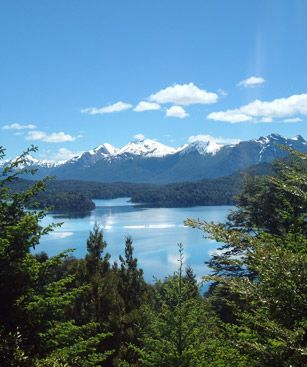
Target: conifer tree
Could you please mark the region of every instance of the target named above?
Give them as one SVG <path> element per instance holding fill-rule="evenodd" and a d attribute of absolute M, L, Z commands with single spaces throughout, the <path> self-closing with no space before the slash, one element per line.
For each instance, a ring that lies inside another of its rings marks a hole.
<path fill-rule="evenodd" d="M 147 298 L 147 286 L 143 277 L 143 270 L 138 267 L 138 262 L 134 255 L 133 241 L 132 241 L 131 237 L 127 237 L 125 243 L 125 255 L 119 257 L 120 265 L 118 268 L 119 284 L 119 293 L 123 302 L 123 308 L 119 317 L 121 322 L 118 325 L 118 353 L 119 363 L 123 365 L 136 366 L 138 365 L 138 355 L 134 349 L 140 345 L 140 335 L 144 325 L 144 316 L 142 310 L 142 308 Z"/>

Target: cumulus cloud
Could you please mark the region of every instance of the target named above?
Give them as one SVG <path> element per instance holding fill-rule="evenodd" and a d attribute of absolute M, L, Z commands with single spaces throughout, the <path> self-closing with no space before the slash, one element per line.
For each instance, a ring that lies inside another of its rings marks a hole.
<path fill-rule="evenodd" d="M 142 141 L 146 138 L 145 137 L 144 135 L 140 133 L 141 134 L 138 134 L 134 135 L 134 139 L 141 141 Z"/>
<path fill-rule="evenodd" d="M 63 132 L 53 133 L 48 134 L 42 131 L 34 130 L 36 131 L 29 131 L 26 136 L 26 140 L 37 140 L 50 143 L 59 143 L 75 141 L 76 137 L 70 135 Z"/>
<path fill-rule="evenodd" d="M 224 97 L 228 96 L 228 92 L 221 88 L 219 88 L 218 91 L 218 93 L 220 97 Z"/>
<path fill-rule="evenodd" d="M 262 117 L 260 121 L 265 123 L 269 123 L 273 122 L 273 121 L 272 117 Z"/>
<path fill-rule="evenodd" d="M 207 117 L 208 119 L 216 121 L 220 121 L 232 123 L 244 122 L 252 120 L 252 117 L 249 116 L 243 113 L 241 113 L 239 109 L 234 109 L 236 110 L 230 110 L 215 112 L 210 113 Z"/>
<path fill-rule="evenodd" d="M 223 145 L 232 144 L 236 144 L 240 142 L 240 139 L 227 138 L 223 137 L 214 137 L 208 134 L 202 134 L 200 135 L 194 135 L 189 137 L 188 139 L 188 143 L 192 143 L 196 141 L 212 142 Z"/>
<path fill-rule="evenodd" d="M 177 84 L 173 85 L 161 90 L 154 94 L 149 97 L 150 101 L 155 102 L 159 104 L 172 103 L 185 106 L 195 104 L 209 104 L 216 103 L 218 99 L 218 95 L 216 93 L 208 92 L 205 90 L 198 88 L 193 82 L 188 84 Z"/>
<path fill-rule="evenodd" d="M 261 85 L 265 83 L 265 79 L 262 77 L 252 76 L 248 78 L 241 81 L 237 84 L 237 86 L 247 88 L 251 87 L 255 87 Z"/>
<path fill-rule="evenodd" d="M 66 148 L 60 148 L 55 154 L 51 156 L 52 160 L 57 162 L 60 161 L 65 161 L 70 159 L 81 153 L 79 152 L 74 152 Z"/>
<path fill-rule="evenodd" d="M 171 106 L 170 108 L 166 110 L 166 116 L 169 117 L 174 117 L 182 119 L 190 115 L 180 106 Z"/>
<path fill-rule="evenodd" d="M 118 112 L 126 110 L 132 108 L 132 105 L 121 101 L 118 102 L 113 104 L 98 108 L 95 107 L 82 109 L 81 112 L 82 113 L 90 114 L 91 115 L 104 114 Z"/>
<path fill-rule="evenodd" d="M 140 112 L 152 110 L 158 110 L 162 107 L 157 103 L 153 102 L 142 101 L 138 103 L 138 104 L 134 109 L 135 112 Z"/>
<path fill-rule="evenodd" d="M 264 101 L 256 100 L 248 104 L 236 109 L 210 113 L 206 118 L 217 121 L 223 121 L 233 123 L 243 122 L 253 120 L 256 122 L 260 121 L 265 122 L 272 122 L 274 118 L 284 118 L 299 115 L 307 115 L 307 94 L 302 94 L 298 95 L 294 95 L 286 98 L 281 98 L 270 101 Z"/>
<path fill-rule="evenodd" d="M 36 127 L 36 125 L 32 124 L 23 125 L 18 123 L 13 123 L 9 125 L 5 125 L 1 128 L 4 130 L 16 130 L 31 129 L 35 129 Z"/>
<path fill-rule="evenodd" d="M 289 123 L 298 123 L 303 121 L 302 119 L 298 117 L 293 117 L 295 118 L 289 118 L 284 120 L 284 122 Z"/>

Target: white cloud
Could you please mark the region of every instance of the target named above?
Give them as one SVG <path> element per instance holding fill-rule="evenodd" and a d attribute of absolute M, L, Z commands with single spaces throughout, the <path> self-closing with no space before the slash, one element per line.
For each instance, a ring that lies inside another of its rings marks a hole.
<path fill-rule="evenodd" d="M 138 104 L 134 109 L 135 112 L 140 112 L 152 110 L 159 110 L 161 108 L 159 104 L 154 102 L 152 102 L 142 101 L 138 103 Z"/>
<path fill-rule="evenodd" d="M 221 97 L 225 97 L 228 96 L 228 92 L 221 88 L 218 89 L 218 93 Z"/>
<path fill-rule="evenodd" d="M 284 120 L 284 122 L 289 123 L 298 123 L 303 121 L 302 119 L 298 117 L 293 117 L 295 118 L 289 118 Z"/>
<path fill-rule="evenodd" d="M 192 143 L 196 141 L 213 142 L 219 144 L 225 145 L 230 144 L 238 144 L 240 141 L 240 139 L 229 138 L 219 137 L 214 137 L 208 134 L 204 134 L 200 135 L 194 135 L 189 137 L 188 139 L 188 143 Z"/>
<path fill-rule="evenodd" d="M 23 125 L 18 123 L 13 123 L 9 125 L 5 125 L 1 128 L 4 130 L 16 130 L 31 129 L 35 129 L 36 127 L 36 125 L 32 124 Z"/>
<path fill-rule="evenodd" d="M 217 121 L 223 121 L 233 123 L 243 122 L 253 120 L 257 121 L 257 117 L 261 121 L 272 122 L 274 118 L 282 118 L 289 117 L 301 114 L 302 115 L 307 115 L 307 94 L 302 94 L 298 95 L 293 95 L 287 98 L 281 98 L 270 101 L 264 101 L 256 100 L 248 104 L 236 109 L 210 113 L 206 118 Z"/>
<path fill-rule="evenodd" d="M 237 85 L 238 86 L 247 88 L 250 87 L 255 87 L 261 85 L 265 83 L 265 79 L 262 77 L 252 76 L 248 78 L 239 82 Z"/>
<path fill-rule="evenodd" d="M 145 137 L 144 135 L 140 133 L 140 134 L 133 135 L 135 136 L 133 137 L 137 140 L 142 141 L 146 138 Z"/>
<path fill-rule="evenodd" d="M 208 119 L 216 121 L 220 121 L 232 123 L 244 122 L 252 120 L 252 117 L 249 116 L 245 114 L 241 113 L 239 109 L 234 109 L 236 110 L 230 110 L 215 112 L 210 113 L 207 117 Z"/>
<path fill-rule="evenodd" d="M 157 93 L 153 94 L 148 98 L 152 101 L 160 104 L 169 103 L 173 103 L 177 105 L 181 105 L 204 104 L 209 104 L 216 103 L 218 99 L 218 95 L 216 93 L 208 92 L 199 88 L 193 83 L 187 84 L 176 84 L 161 90 Z"/>
<path fill-rule="evenodd" d="M 26 140 L 39 140 L 44 142 L 53 143 L 58 143 L 74 141 L 76 140 L 76 137 L 70 135 L 63 132 L 54 133 L 48 134 L 42 131 L 38 131 L 36 130 L 34 131 L 29 131 L 26 136 Z"/>
<path fill-rule="evenodd" d="M 126 110 L 132 108 L 132 105 L 121 101 L 118 102 L 113 104 L 98 108 L 92 107 L 94 108 L 89 108 L 83 109 L 82 108 L 81 113 L 86 113 L 91 115 L 104 114 L 118 112 Z"/>
<path fill-rule="evenodd" d="M 170 108 L 166 110 L 166 116 L 168 117 L 172 117 L 181 118 L 181 119 L 185 118 L 190 115 L 180 106 L 171 106 Z"/>
<path fill-rule="evenodd" d="M 262 117 L 260 121 L 265 123 L 269 123 L 273 122 L 273 121 L 272 117 Z"/>
<path fill-rule="evenodd" d="M 59 161 L 65 161 L 74 157 L 82 153 L 78 152 L 74 152 L 66 148 L 60 148 L 55 154 L 51 156 L 51 160 L 58 162 Z"/>

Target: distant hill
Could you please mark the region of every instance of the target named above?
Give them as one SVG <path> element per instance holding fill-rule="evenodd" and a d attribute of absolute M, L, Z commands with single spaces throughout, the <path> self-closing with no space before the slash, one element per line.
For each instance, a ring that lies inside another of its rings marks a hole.
<path fill-rule="evenodd" d="M 69 180 L 60 180 L 50 181 L 47 185 L 46 191 L 38 195 L 39 207 L 49 206 L 55 206 L 55 210 L 66 211 L 84 211 L 93 209 L 89 202 L 92 199 L 110 199 L 120 197 L 131 197 L 132 202 L 153 207 L 181 207 L 203 205 L 229 205 L 234 204 L 234 198 L 240 191 L 245 174 L 262 175 L 270 174 L 272 171 L 272 165 L 268 163 L 261 163 L 246 170 L 240 171 L 228 176 L 214 179 L 205 179 L 200 181 L 168 184 L 164 185 L 141 184 L 125 183 L 105 183 Z M 11 188 L 16 191 L 22 191 L 34 183 L 33 181 L 21 179 L 11 184 Z"/>

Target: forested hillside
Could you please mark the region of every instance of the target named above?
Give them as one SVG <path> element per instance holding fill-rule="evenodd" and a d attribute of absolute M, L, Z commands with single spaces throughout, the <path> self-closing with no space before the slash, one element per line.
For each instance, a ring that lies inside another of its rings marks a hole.
<path fill-rule="evenodd" d="M 19 174 L 8 165 L 0 178 L 0 365 L 14 367 L 78 367 L 109 366 L 210 367 L 270 367 L 289 366 L 302 367 L 306 365 L 307 285 L 306 215 L 307 201 L 307 154 L 292 152 L 292 160 L 275 163 L 273 176 L 252 176 L 244 181 L 243 189 L 238 198 L 237 210 L 229 217 L 227 224 L 214 224 L 187 218 L 186 224 L 199 230 L 221 243 L 221 248 L 210 260 L 211 275 L 203 280 L 212 282 L 206 295 L 200 292 L 200 286 L 191 268 L 184 266 L 183 244 L 179 244 L 177 272 L 152 284 L 147 284 L 133 252 L 133 240 L 128 237 L 123 245 L 123 254 L 116 262 L 111 262 L 101 227 L 97 223 L 89 234 L 86 257 L 77 260 L 70 250 L 51 258 L 45 253 L 33 255 L 32 248 L 39 248 L 40 237 L 53 230 L 55 226 L 41 227 L 39 221 L 46 214 L 42 211 L 27 211 L 26 207 L 44 187 L 44 182 L 38 181 L 23 191 L 12 191 L 10 186 Z M 29 150 L 17 159 L 16 166 L 22 166 Z"/>
<path fill-rule="evenodd" d="M 245 170 L 237 172 L 229 176 L 218 178 L 219 179 L 204 180 L 193 182 L 189 182 L 177 183 L 159 186 L 153 186 L 137 191 L 131 195 L 132 202 L 141 203 L 145 203 L 151 206 L 164 207 L 183 207 L 190 206 L 213 205 L 230 205 L 235 203 L 236 199 L 236 195 L 238 195 L 242 187 L 245 175 L 266 175 L 272 172 L 272 165 L 267 163 L 262 163 Z"/>
<path fill-rule="evenodd" d="M 91 182 L 72 180 L 48 180 L 44 190 L 38 193 L 30 206 L 43 209 L 47 207 L 57 211 L 80 211 L 85 212 L 94 208 L 94 204 L 91 199 L 109 199 L 121 197 L 130 197 L 133 203 L 142 203 L 154 207 L 182 207 L 200 205 L 227 205 L 235 203 L 235 196 L 240 192 L 245 175 L 263 175 L 271 173 L 271 164 L 266 163 L 262 163 L 231 175 L 216 179 L 164 185 L 137 184 L 129 183 L 107 183 Z M 20 179 L 10 184 L 12 190 L 21 192 L 35 183 L 29 180 Z"/>

